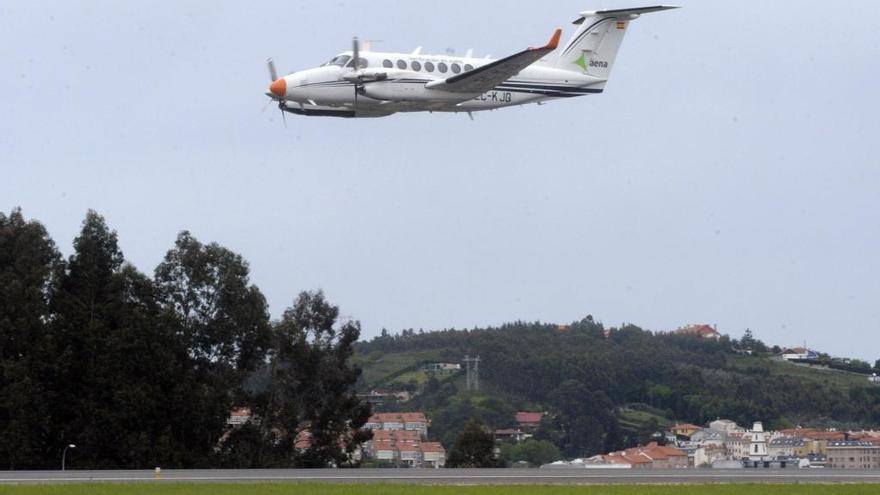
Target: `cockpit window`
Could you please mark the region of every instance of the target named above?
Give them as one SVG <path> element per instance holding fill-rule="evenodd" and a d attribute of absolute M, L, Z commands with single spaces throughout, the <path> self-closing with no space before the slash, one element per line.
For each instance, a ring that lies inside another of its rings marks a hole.
<path fill-rule="evenodd" d="M 358 68 L 364 68 L 368 67 L 368 60 L 362 57 L 358 59 Z M 354 66 L 354 61 L 353 59 L 345 66 L 348 67 L 353 68 Z"/>
<path fill-rule="evenodd" d="M 331 60 L 325 65 L 339 66 L 341 67 L 351 60 L 351 56 L 347 55 L 340 55 Z"/>

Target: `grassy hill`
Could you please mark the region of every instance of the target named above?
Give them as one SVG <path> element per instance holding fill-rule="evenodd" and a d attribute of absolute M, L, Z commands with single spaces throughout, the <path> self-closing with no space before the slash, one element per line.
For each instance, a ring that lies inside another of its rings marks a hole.
<path fill-rule="evenodd" d="M 431 435 L 449 445 L 466 419 L 476 416 L 493 428 L 510 427 L 515 410 L 541 410 L 551 414 L 538 436 L 554 442 L 569 455 L 584 454 L 646 441 L 654 430 L 677 420 L 701 424 L 721 416 L 746 424 L 759 419 L 773 427 L 808 426 L 869 427 L 880 424 L 880 389 L 869 384 L 864 375 L 796 365 L 765 354 L 749 356 L 737 352 L 737 343 L 725 337 L 718 341 L 668 334 L 654 334 L 632 326 L 608 329 L 588 318 L 564 327 L 534 323 L 515 323 L 496 328 L 387 335 L 357 345 L 355 361 L 364 369 L 360 389 L 409 389 L 417 394 L 407 403 L 385 405 L 386 410 L 424 410 L 433 421 Z M 465 391 L 464 372 L 434 376 L 422 368 L 428 362 L 460 362 L 466 354 L 481 356 L 480 391 Z"/>

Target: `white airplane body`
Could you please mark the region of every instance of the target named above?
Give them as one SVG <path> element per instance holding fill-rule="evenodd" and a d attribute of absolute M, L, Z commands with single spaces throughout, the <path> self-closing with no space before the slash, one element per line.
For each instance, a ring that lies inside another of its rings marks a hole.
<path fill-rule="evenodd" d="M 270 59 L 269 66 L 272 82 L 267 96 L 277 101 L 281 111 L 310 116 L 363 117 L 383 117 L 399 112 L 475 112 L 599 93 L 603 92 L 629 22 L 645 13 L 676 8 L 667 6 L 582 12 L 574 24 L 580 26 L 567 43 L 560 46 L 561 30 L 557 30 L 546 45 L 525 50 L 501 59 L 458 57 L 447 55 L 423 55 L 420 48 L 411 53 L 362 52 L 356 39 L 352 51 L 341 53 L 322 66 L 293 73 L 279 78 Z"/>

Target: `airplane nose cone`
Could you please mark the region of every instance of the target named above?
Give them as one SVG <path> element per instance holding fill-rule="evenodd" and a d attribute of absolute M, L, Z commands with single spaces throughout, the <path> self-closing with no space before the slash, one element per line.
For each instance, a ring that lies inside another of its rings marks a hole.
<path fill-rule="evenodd" d="M 270 86 L 270 92 L 279 98 L 283 98 L 285 96 L 287 87 L 286 82 L 284 78 L 279 78 L 273 82 Z"/>

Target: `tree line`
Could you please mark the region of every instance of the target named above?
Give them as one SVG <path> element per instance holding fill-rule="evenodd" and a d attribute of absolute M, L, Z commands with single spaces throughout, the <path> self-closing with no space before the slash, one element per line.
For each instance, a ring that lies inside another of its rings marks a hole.
<path fill-rule="evenodd" d="M 126 262 L 114 232 L 99 214 L 89 211 L 73 244 L 73 254 L 65 260 L 42 224 L 24 218 L 19 208 L 6 215 L 0 211 L 0 468 L 19 469 L 57 468 L 65 445 L 77 445 L 68 454 L 68 462 L 80 468 L 225 467 L 313 467 L 350 464 L 353 450 L 370 436 L 363 428 L 371 411 L 353 392 L 361 370 L 349 362 L 361 329 L 358 322 L 339 320 L 339 310 L 320 292 L 302 292 L 278 321 L 271 321 L 265 297 L 249 279 L 249 266 L 241 256 L 215 243 L 204 244 L 184 230 L 150 277 Z M 232 430 L 226 423 L 232 407 L 250 407 L 254 420 Z"/>

